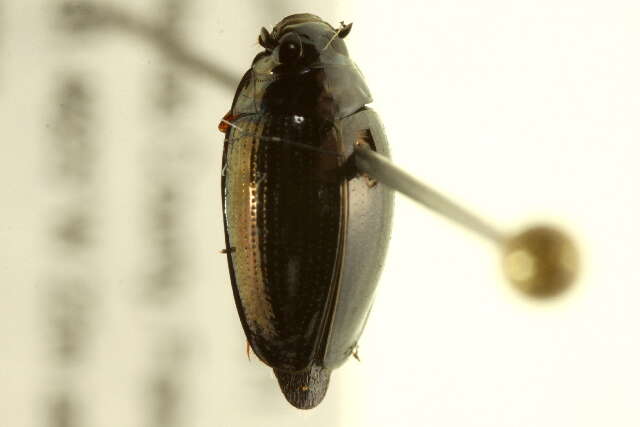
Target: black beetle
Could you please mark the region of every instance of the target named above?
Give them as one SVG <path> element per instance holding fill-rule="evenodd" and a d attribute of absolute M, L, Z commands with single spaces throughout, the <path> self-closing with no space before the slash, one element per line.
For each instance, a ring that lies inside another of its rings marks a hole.
<path fill-rule="evenodd" d="M 377 114 L 365 106 L 373 100 L 360 72 L 349 57 L 344 40 L 352 26 L 342 24 L 337 30 L 313 14 L 296 14 L 284 18 L 270 33 L 263 27 L 258 42 L 266 49 L 258 54 L 239 84 L 230 111 L 221 122 L 221 130 L 226 133 L 223 158 L 222 189 L 226 250 L 235 301 L 248 342 L 256 355 L 274 370 L 283 394 L 296 408 L 311 409 L 321 402 L 327 390 L 331 372 L 354 353 L 368 316 L 389 240 L 393 201 L 393 192 L 357 171 L 353 157 L 354 145 L 363 144 L 388 157 L 388 144 Z"/>

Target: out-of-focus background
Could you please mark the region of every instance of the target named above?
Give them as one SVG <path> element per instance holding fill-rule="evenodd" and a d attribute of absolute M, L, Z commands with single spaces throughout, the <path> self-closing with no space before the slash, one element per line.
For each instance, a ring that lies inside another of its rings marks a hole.
<path fill-rule="evenodd" d="M 638 426 L 640 279 L 636 258 L 640 251 L 639 145 L 640 129 L 640 5 L 633 0 L 449 1 L 289 1 L 145 0 L 86 2 L 0 0 L 0 425 L 14 427 L 189 426 Z M 225 260 L 219 183 L 223 137 L 215 128 L 231 104 L 234 87 L 258 50 L 258 31 L 297 11 L 316 13 L 332 23 L 355 22 L 347 46 L 367 79 L 386 128 L 396 163 L 509 230 L 538 219 L 560 224 L 578 237 L 583 256 L 583 273 L 577 286 L 565 297 L 544 305 L 524 301 L 502 281 L 497 255 L 488 244 L 398 196 L 393 237 L 375 305 L 360 346 L 361 363 L 351 360 L 334 373 L 326 400 L 314 411 L 300 412 L 286 404 L 269 369 L 245 355 L 245 342 L 234 305 Z"/>

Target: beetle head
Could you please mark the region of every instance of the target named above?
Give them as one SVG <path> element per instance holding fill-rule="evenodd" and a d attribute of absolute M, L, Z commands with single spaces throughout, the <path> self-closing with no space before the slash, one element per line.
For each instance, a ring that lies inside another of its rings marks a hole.
<path fill-rule="evenodd" d="M 340 27 L 336 29 L 316 15 L 308 14 L 294 14 L 286 17 L 276 25 L 271 32 L 262 27 L 257 42 L 266 49 L 255 57 L 253 65 L 258 65 L 259 71 L 278 74 L 282 73 L 301 72 L 310 68 L 319 68 L 331 64 L 345 64 L 349 62 L 347 49 L 343 39 L 349 34 L 352 24 L 346 25 L 342 22 Z"/>

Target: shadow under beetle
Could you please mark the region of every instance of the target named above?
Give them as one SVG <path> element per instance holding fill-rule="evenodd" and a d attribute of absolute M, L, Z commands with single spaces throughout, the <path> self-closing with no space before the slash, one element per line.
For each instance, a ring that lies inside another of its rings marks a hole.
<path fill-rule="evenodd" d="M 226 250 L 235 301 L 245 334 L 254 353 L 273 369 L 285 398 L 295 407 L 307 410 L 318 405 L 326 393 L 331 373 L 353 354 L 368 317 L 389 240 L 393 203 L 393 192 L 357 171 L 353 153 L 356 144 L 363 144 L 387 157 L 388 145 L 378 115 L 366 106 L 372 99 L 361 73 L 349 57 L 344 40 L 352 26 L 342 24 L 338 30 L 311 13 L 285 17 L 270 33 L 263 27 L 258 41 L 265 50 L 257 55 L 238 86 L 230 111 L 221 122 L 220 129 L 226 133 L 223 158 L 222 189 Z"/>

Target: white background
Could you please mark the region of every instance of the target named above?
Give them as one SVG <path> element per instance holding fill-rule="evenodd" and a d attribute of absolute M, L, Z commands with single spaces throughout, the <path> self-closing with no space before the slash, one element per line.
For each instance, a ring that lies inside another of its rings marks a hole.
<path fill-rule="evenodd" d="M 51 26 L 49 1 L 4 2 L 0 16 L 0 191 L 1 199 L 0 254 L 0 424 L 10 426 L 52 425 L 42 402 L 60 374 L 46 351 L 41 281 L 53 262 L 44 236 L 52 189 L 43 171 L 52 86 L 61 70 L 71 67 L 97 82 L 99 120 L 95 132 L 100 145 L 97 244 L 94 255 L 96 292 L 87 355 L 68 377 L 84 405 L 81 426 L 135 426 L 147 423 L 144 380 L 157 361 L 154 345 L 171 331 L 179 330 L 188 338 L 181 376 L 180 426 L 329 426 L 640 426 L 638 403 L 639 368 L 640 280 L 636 257 L 640 252 L 639 148 L 640 118 L 640 6 L 634 1 L 363 1 L 320 6 L 313 2 L 189 1 L 183 28 L 185 43 L 241 76 L 258 49 L 255 42 L 259 29 L 293 12 L 314 12 L 332 23 L 355 22 L 346 43 L 370 86 L 397 164 L 508 230 L 540 219 L 562 225 L 578 238 L 584 266 L 578 285 L 565 298 L 545 305 L 529 303 L 510 290 L 500 277 L 498 256 L 488 244 L 398 195 L 389 255 L 369 324 L 360 344 L 361 363 L 351 360 L 334 373 L 326 400 L 315 411 L 299 412 L 287 405 L 267 367 L 255 360 L 246 362 L 244 338 L 234 309 L 225 258 L 216 253 L 223 245 L 219 182 L 222 136 L 215 127 L 231 104 L 232 90 L 183 74 L 191 101 L 174 124 L 161 123 L 148 118 L 149 79 L 164 63 L 161 55 L 146 43 L 117 32 L 75 41 L 64 40 Z M 182 221 L 189 264 L 181 297 L 159 308 L 140 306 L 137 286 L 145 268 L 144 198 L 149 192 L 145 161 L 153 147 L 149 141 L 166 138 L 168 148 L 186 139 L 186 148 L 169 148 L 168 157 L 180 158 L 171 174 L 188 189 Z M 154 1 L 118 2 L 143 17 L 154 17 Z"/>

